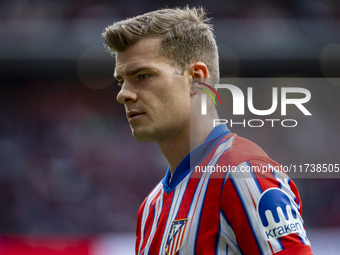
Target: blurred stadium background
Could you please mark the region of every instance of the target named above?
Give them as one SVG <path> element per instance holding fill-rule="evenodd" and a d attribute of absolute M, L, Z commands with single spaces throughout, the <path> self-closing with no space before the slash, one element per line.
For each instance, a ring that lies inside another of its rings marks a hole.
<path fill-rule="evenodd" d="M 221 73 L 223 77 L 233 76 L 244 77 L 340 77 L 340 2 L 336 0 L 266 0 L 254 1 L 246 0 L 234 1 L 228 0 L 194 1 L 108 1 L 100 0 L 64 1 L 40 0 L 32 1 L 16 0 L 0 2 L 0 230 L 0 254 L 89 254 L 93 255 L 122 254 L 132 254 L 134 247 L 135 218 L 140 204 L 151 189 L 162 178 L 166 168 L 166 163 L 156 145 L 139 143 L 133 140 L 122 107 L 114 100 L 118 89 L 112 78 L 114 59 L 104 51 L 101 33 L 106 26 L 118 20 L 167 6 L 202 5 L 208 9 L 212 18 L 221 56 Z M 340 247 L 340 179 L 296 179 L 304 204 L 304 217 L 315 254 L 338 254 Z M 270 148 L 272 154 L 279 155 L 267 140 L 261 139 L 257 142 L 262 146 Z M 325 133 L 334 143 L 339 144 L 339 136 L 335 133 Z M 339 124 L 340 119 L 336 108 L 333 121 Z"/>

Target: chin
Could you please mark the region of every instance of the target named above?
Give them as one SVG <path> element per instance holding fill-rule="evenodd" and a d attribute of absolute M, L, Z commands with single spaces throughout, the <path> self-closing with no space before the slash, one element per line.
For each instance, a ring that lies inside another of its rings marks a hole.
<path fill-rule="evenodd" d="M 143 142 L 156 142 L 157 140 L 155 138 L 154 134 L 149 132 L 144 132 L 133 130 L 132 129 L 132 134 L 135 140 L 137 140 Z"/>

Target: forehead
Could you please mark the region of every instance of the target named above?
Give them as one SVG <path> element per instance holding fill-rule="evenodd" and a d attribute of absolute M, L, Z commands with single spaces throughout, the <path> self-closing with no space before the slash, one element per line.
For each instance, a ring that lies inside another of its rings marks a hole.
<path fill-rule="evenodd" d="M 124 51 L 116 53 L 116 61 L 115 76 L 118 75 L 120 76 L 131 71 L 133 69 L 150 66 L 150 67 L 154 67 L 162 63 L 169 64 L 169 60 L 159 54 L 160 42 L 160 38 L 146 38 L 139 41 L 128 48 Z"/>

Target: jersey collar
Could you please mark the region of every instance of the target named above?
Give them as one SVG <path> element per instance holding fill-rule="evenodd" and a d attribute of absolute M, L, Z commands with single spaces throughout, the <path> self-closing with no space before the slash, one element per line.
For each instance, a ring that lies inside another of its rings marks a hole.
<path fill-rule="evenodd" d="M 183 159 L 176 169 L 171 179 L 171 175 L 170 168 L 168 168 L 166 173 L 162 181 L 163 187 L 165 191 L 169 194 L 193 169 L 197 165 L 201 162 L 222 138 L 226 135 L 230 133 L 230 132 L 226 125 L 218 125 L 212 130 L 206 139 L 204 143 L 203 143 L 195 149 Z M 170 179 L 170 184 L 169 182 Z"/>

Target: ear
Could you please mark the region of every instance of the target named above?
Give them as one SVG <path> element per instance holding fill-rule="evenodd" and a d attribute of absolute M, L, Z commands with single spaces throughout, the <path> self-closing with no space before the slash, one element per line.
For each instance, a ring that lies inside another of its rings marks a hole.
<path fill-rule="evenodd" d="M 209 77 L 209 72 L 207 66 L 202 62 L 196 62 L 191 65 L 191 76 L 194 78 L 199 78 L 203 81 L 204 79 Z"/>
<path fill-rule="evenodd" d="M 196 62 L 190 65 L 190 74 L 192 78 L 191 83 L 190 93 L 192 96 L 196 94 L 197 92 L 197 90 L 195 86 L 194 87 L 195 82 L 199 81 L 201 82 L 205 82 L 205 78 L 206 80 L 209 76 L 209 72 L 207 66 L 202 62 Z"/>

